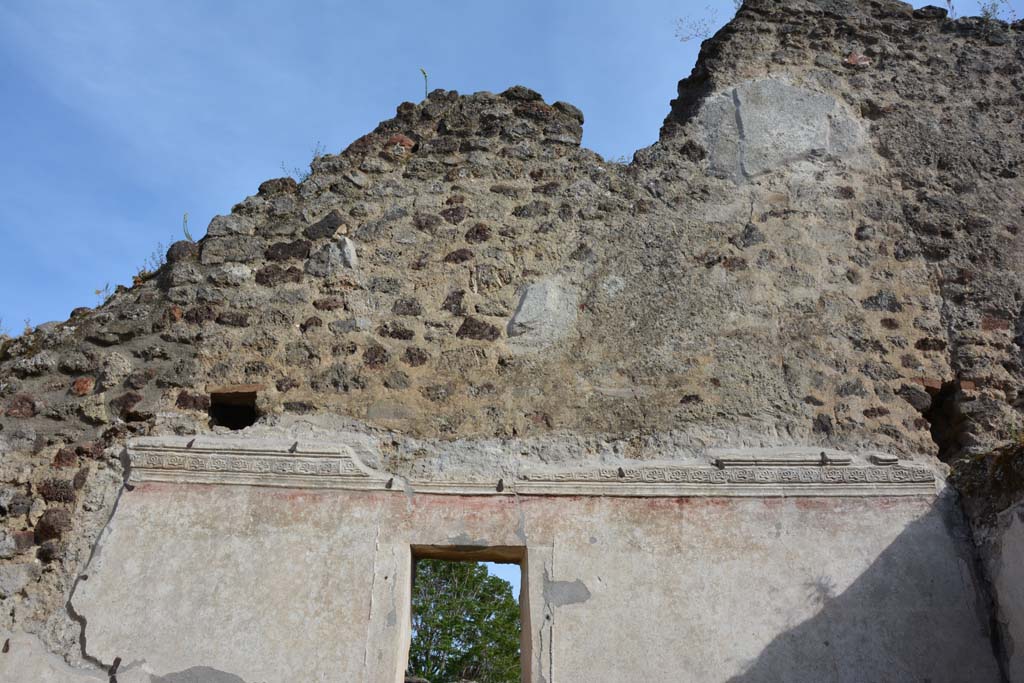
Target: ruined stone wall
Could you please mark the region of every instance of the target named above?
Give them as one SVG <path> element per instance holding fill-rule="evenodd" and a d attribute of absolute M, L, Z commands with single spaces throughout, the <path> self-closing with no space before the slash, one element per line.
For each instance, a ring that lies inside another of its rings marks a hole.
<path fill-rule="evenodd" d="M 579 147 L 584 116 L 570 104 L 548 104 L 525 87 L 467 96 L 437 90 L 419 104 L 403 103 L 392 118 L 339 154 L 320 157 L 307 180 L 275 179 L 210 223 L 205 239 L 172 245 L 165 267 L 104 303 L 5 343 L 0 350 L 0 628 L 24 627 L 73 660 L 80 651 L 80 626 L 64 609 L 68 595 L 116 501 L 123 475 L 122 448 L 129 435 L 208 433 L 209 390 L 224 385 L 257 385 L 261 429 L 345 430 L 381 468 L 400 476 L 500 478 L 521 459 L 582 463 L 698 459 L 710 448 L 809 446 L 890 453 L 918 463 L 955 462 L 982 485 L 971 491 L 980 504 L 991 505 L 987 453 L 1021 434 L 1024 339 L 1023 25 L 947 19 L 942 11 L 889 2 L 747 0 L 736 19 L 705 44 L 693 74 L 682 82 L 658 142 L 622 166 Z M 996 513 L 1020 499 L 1020 489 L 1010 488 Z"/>

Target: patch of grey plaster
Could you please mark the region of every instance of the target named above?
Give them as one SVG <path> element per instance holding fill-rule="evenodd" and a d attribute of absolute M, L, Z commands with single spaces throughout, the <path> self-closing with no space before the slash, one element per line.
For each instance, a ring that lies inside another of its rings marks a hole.
<path fill-rule="evenodd" d="M 612 275 L 601 279 L 599 286 L 600 291 L 608 298 L 616 298 L 626 287 L 625 280 L 621 277 L 616 275 Z"/>
<path fill-rule="evenodd" d="M 510 348 L 522 351 L 535 351 L 547 348 L 568 336 L 574 328 L 578 313 L 579 296 L 576 288 L 557 277 L 538 281 L 526 287 L 521 291 L 518 306 L 507 326 Z"/>
<path fill-rule="evenodd" d="M 393 487 L 398 487 L 398 489 L 402 491 L 406 499 L 407 509 L 411 510 L 413 505 L 413 500 L 415 493 L 413 486 L 406 478 L 395 476 L 394 479 Z"/>
<path fill-rule="evenodd" d="M 763 79 L 742 83 L 706 100 L 699 116 L 709 154 L 710 173 L 718 177 L 731 178 L 737 181 L 780 169 L 793 162 L 825 155 L 844 156 L 860 146 L 864 136 L 858 124 L 833 97 L 775 79 Z"/>
<path fill-rule="evenodd" d="M 300 440 L 343 443 L 351 449 L 362 463 L 373 469 L 382 469 L 382 458 L 380 443 L 392 434 L 385 430 L 371 428 L 360 422 L 343 416 L 333 415 L 314 415 L 308 416 L 280 415 L 270 417 L 263 423 L 256 425 L 245 430 L 246 438 Z"/>
<path fill-rule="evenodd" d="M 347 237 L 342 237 L 339 243 L 343 262 L 346 267 L 353 269 L 358 268 L 358 258 L 355 243 Z"/>
<path fill-rule="evenodd" d="M 747 431 L 705 424 L 686 425 L 686 429 L 649 433 L 639 440 L 604 434 L 582 434 L 570 432 L 553 432 L 542 436 L 521 438 L 425 439 L 370 425 L 350 417 L 332 414 L 288 415 L 278 414 L 268 416 L 245 430 L 224 435 L 228 439 L 306 440 L 311 442 L 344 443 L 365 466 L 396 478 L 393 485 L 413 495 L 407 480 L 455 481 L 496 483 L 499 479 L 516 480 L 522 471 L 538 465 L 555 467 L 636 464 L 636 460 L 647 464 L 708 465 L 721 453 L 766 454 L 781 447 L 786 451 L 820 451 L 819 446 L 794 444 L 793 433 L 775 430 L 764 424 L 761 431 Z M 854 466 L 873 465 L 869 456 L 879 452 L 876 444 L 854 440 L 842 452 L 852 457 Z M 930 461 L 923 452 L 914 465 L 929 466 Z M 941 472 L 935 471 L 939 480 L 945 479 Z"/>
<path fill-rule="evenodd" d="M 709 172 L 717 177 L 732 178 L 740 173 L 740 139 L 736 108 L 730 91 L 729 96 L 710 97 L 704 102 L 698 119 L 705 136 L 705 146 L 708 150 L 709 162 Z"/>
<path fill-rule="evenodd" d="M 553 607 L 558 607 L 586 602 L 591 597 L 591 593 L 585 584 L 579 579 L 572 581 L 553 581 L 545 571 L 544 578 L 543 596 L 545 603 Z"/>
<path fill-rule="evenodd" d="M 398 401 L 377 401 L 368 406 L 366 412 L 367 420 L 384 421 L 399 421 L 413 418 L 413 411 L 409 407 Z"/>
<path fill-rule="evenodd" d="M 468 547 L 472 548 L 483 547 L 487 547 L 491 545 L 486 539 L 474 538 L 470 536 L 465 532 L 461 532 L 460 534 L 450 537 L 448 540 L 451 545 L 458 547 Z"/>
<path fill-rule="evenodd" d="M 339 244 L 332 243 L 328 244 L 312 255 L 305 265 L 306 272 L 317 277 L 328 277 L 336 273 L 342 268 L 355 268 L 357 264 L 355 246 L 353 242 L 346 237 L 341 240 Z"/>
<path fill-rule="evenodd" d="M 557 468 L 648 464 L 707 465 L 727 453 L 771 456 L 779 451 L 817 453 L 822 450 L 819 446 L 793 444 L 792 434 L 774 433 L 767 429 L 760 433 L 730 433 L 725 428 L 696 424 L 684 430 L 646 434 L 639 440 L 600 434 L 557 432 L 527 438 L 423 439 L 368 425 L 347 416 L 324 414 L 298 415 L 269 415 L 266 421 L 245 430 L 217 438 L 293 442 L 297 440 L 345 444 L 365 466 L 394 478 L 393 486 L 414 494 L 408 481 L 448 481 L 497 483 L 499 479 L 515 481 L 523 471 L 547 467 Z M 868 456 L 878 449 L 868 444 L 860 448 L 853 447 L 842 452 L 852 457 L 853 466 L 868 466 L 872 464 Z M 930 460 L 923 455 L 914 462 L 918 466 L 929 466 Z"/>

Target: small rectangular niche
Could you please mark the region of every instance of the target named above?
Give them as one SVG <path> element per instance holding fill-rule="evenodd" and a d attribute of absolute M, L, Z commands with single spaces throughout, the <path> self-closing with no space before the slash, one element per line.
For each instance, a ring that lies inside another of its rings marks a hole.
<path fill-rule="evenodd" d="M 254 424 L 259 416 L 257 409 L 257 397 L 262 385 L 250 384 L 246 385 L 232 385 L 210 388 L 209 392 L 210 398 L 209 414 L 211 421 L 211 426 L 222 426 L 232 430 L 241 430 Z"/>
<path fill-rule="evenodd" d="M 529 680 L 530 653 L 528 593 L 526 575 L 526 549 L 521 547 L 498 547 L 476 548 L 429 546 L 412 546 L 411 600 L 406 681 L 437 683 L 466 680 L 478 683 L 510 683 Z M 508 578 L 518 578 L 518 586 L 494 572 L 493 565 L 515 569 L 515 574 Z"/>

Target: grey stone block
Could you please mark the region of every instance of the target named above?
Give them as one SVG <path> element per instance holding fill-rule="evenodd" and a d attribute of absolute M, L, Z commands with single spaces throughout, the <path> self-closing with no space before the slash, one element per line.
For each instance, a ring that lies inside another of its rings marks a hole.
<path fill-rule="evenodd" d="M 517 308 L 507 327 L 510 347 L 526 350 L 537 350 L 546 348 L 568 336 L 574 328 L 577 319 L 579 295 L 576 288 L 557 277 L 536 282 L 528 286 L 522 291 Z"/>
<path fill-rule="evenodd" d="M 859 126 L 842 108 L 832 96 L 816 92 L 775 79 L 763 79 L 743 83 L 707 100 L 702 107 L 699 120 L 705 132 L 712 175 L 740 180 L 783 168 L 794 161 L 829 155 L 843 156 L 861 145 L 862 132 Z"/>

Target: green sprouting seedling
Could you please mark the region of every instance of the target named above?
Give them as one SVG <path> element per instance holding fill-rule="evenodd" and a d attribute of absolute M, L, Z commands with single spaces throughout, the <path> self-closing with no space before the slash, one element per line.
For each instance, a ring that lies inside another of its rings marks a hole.
<path fill-rule="evenodd" d="M 186 211 L 183 215 L 182 229 L 185 237 L 187 241 L 194 243 L 195 241 L 189 230 L 188 225 L 189 214 Z"/>
<path fill-rule="evenodd" d="M 423 77 L 424 81 L 424 98 L 427 98 L 429 90 L 428 81 L 429 83 L 428 75 L 427 71 L 422 67 L 420 67 L 420 71 Z"/>

